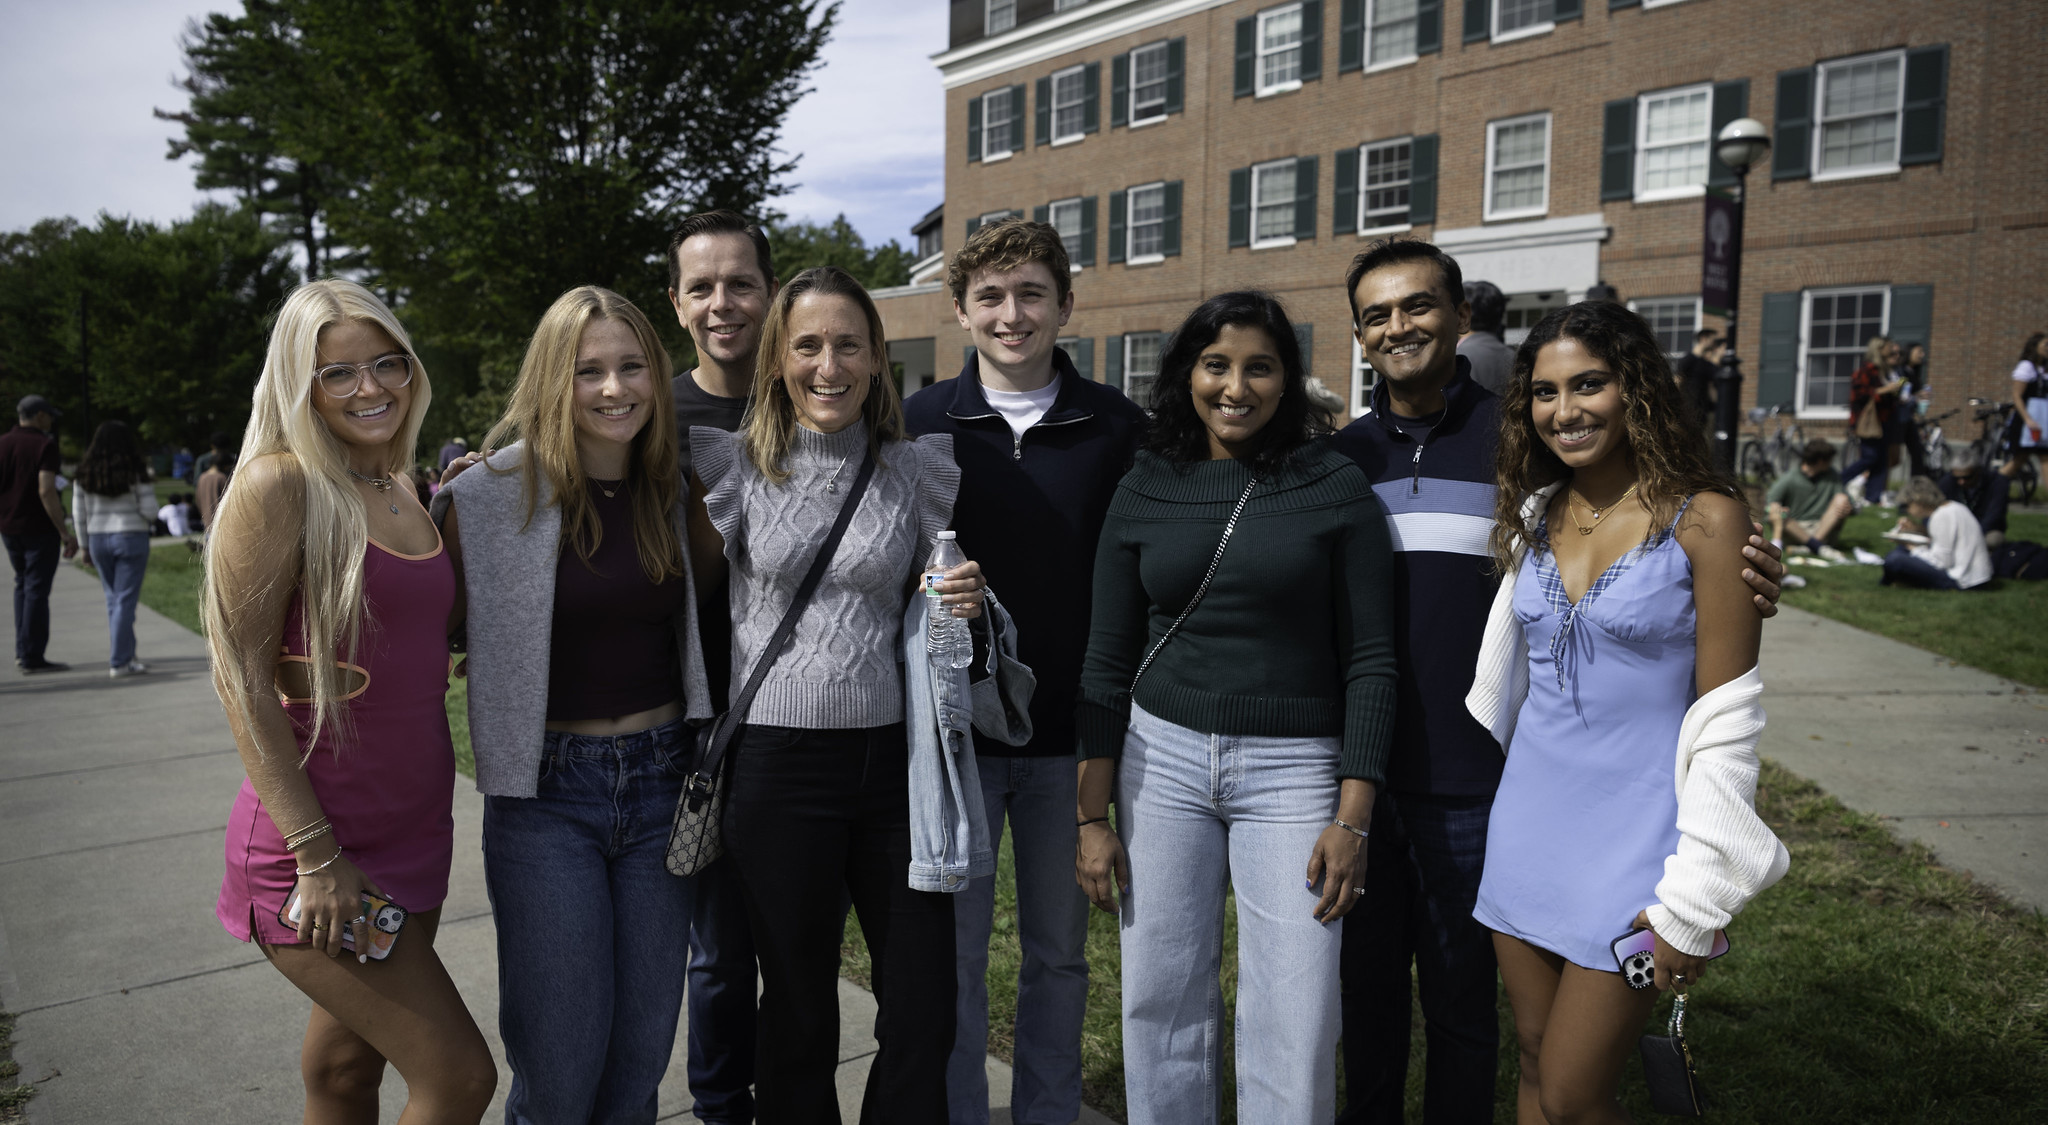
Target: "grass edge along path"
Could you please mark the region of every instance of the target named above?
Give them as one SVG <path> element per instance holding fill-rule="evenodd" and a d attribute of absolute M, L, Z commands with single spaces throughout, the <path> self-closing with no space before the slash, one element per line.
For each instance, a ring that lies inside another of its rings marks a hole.
<path fill-rule="evenodd" d="M 14 1125 L 25 1120 L 26 1105 L 36 1094 L 35 1086 L 18 1081 L 20 1074 L 19 1064 L 12 1057 L 13 1038 L 12 1034 L 16 1018 L 12 1012 L 0 1012 L 0 1125 Z"/>

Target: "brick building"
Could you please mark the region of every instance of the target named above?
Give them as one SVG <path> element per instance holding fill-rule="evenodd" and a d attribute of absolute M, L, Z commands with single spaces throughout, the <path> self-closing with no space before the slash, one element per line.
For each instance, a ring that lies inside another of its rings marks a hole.
<path fill-rule="evenodd" d="M 1746 0 L 951 0 L 949 48 L 935 57 L 947 88 L 945 203 L 918 225 L 927 257 L 909 286 L 878 293 L 906 390 L 956 373 L 967 344 L 942 285 L 944 256 L 980 223 L 1005 214 L 1035 215 L 1060 227 L 1075 263 L 1076 312 L 1063 340 L 1082 370 L 1143 400 L 1164 334 L 1205 295 L 1252 285 L 1277 293 L 1303 328 L 1314 374 L 1357 409 L 1371 374 L 1356 359 L 1342 280 L 1348 261 L 1370 239 L 1401 231 L 1437 242 L 1459 258 L 1468 279 L 1492 280 L 1510 295 L 1510 338 L 1604 279 L 1681 351 L 1698 325 L 1704 185 L 1734 182 L 1710 151 L 1718 126 L 1741 115 L 1764 121 L 1775 144 L 1767 166 L 1750 171 L 1740 336 L 1750 402 L 1787 403 L 1824 429 L 1846 416 L 1848 374 L 1872 333 L 1928 343 L 1930 381 L 1943 407 L 1970 395 L 2003 396 L 2024 335 L 2048 325 L 2048 7 L 2037 0 L 1824 0 L 1798 5 Z"/>

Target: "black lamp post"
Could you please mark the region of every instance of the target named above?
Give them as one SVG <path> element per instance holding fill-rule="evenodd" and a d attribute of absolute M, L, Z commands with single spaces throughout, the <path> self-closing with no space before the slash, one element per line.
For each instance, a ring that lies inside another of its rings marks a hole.
<path fill-rule="evenodd" d="M 1740 118 L 1723 127 L 1716 141 L 1716 156 L 1735 173 L 1736 183 L 1732 190 L 1708 188 L 1705 205 L 1702 289 L 1702 309 L 1726 318 L 1725 347 L 1721 367 L 1716 376 L 1717 402 L 1713 439 L 1716 461 L 1724 471 L 1734 472 L 1736 443 L 1740 427 L 1740 362 L 1737 352 L 1737 328 L 1746 177 L 1748 170 L 1770 150 L 1770 139 L 1762 123 L 1752 118 Z"/>

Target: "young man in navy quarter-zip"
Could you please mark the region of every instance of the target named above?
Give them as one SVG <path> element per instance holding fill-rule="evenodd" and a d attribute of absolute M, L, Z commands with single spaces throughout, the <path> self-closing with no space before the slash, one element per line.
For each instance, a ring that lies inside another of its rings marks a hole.
<path fill-rule="evenodd" d="M 1088 904 L 1074 879 L 1076 787 L 1074 707 L 1088 632 L 1093 560 L 1108 504 L 1136 449 L 1146 416 L 1119 391 L 1082 377 L 1055 342 L 1073 307 L 1068 256 L 1052 226 L 1014 218 L 984 226 L 956 253 L 947 273 L 957 317 L 975 345 L 959 377 L 922 389 L 904 404 L 911 434 L 951 433 L 961 476 L 953 523 L 964 551 L 977 560 L 1018 626 L 1019 657 L 1036 674 L 1032 741 L 1014 748 L 977 738 L 978 768 L 992 837 L 998 840 L 1008 819 L 1016 865 L 1017 923 L 1024 953 L 1019 974 L 1011 1109 L 1016 1125 L 1069 1125 L 1080 1113 L 1080 1034 L 1088 984 L 1084 948 Z M 986 975 L 995 879 L 973 880 L 955 905 L 959 1009 L 947 1091 L 952 1125 L 984 1125 L 990 1119 L 985 1069 L 988 1015 Z"/>
<path fill-rule="evenodd" d="M 1495 513 L 1495 451 L 1501 400 L 1474 381 L 1457 345 L 1471 318 L 1458 263 L 1434 245 L 1413 240 L 1378 241 L 1354 259 L 1346 279 L 1361 355 L 1379 376 L 1367 411 L 1332 440 L 1365 470 L 1386 510 L 1396 558 L 1396 652 L 1399 669 L 1394 746 L 1371 823 L 1364 899 L 1344 922 L 1342 975 L 1343 1047 L 1347 1097 L 1340 1124 L 1402 1123 L 1411 1023 L 1411 960 L 1426 1025 L 1425 1123 L 1491 1123 L 1498 1056 L 1495 965 L 1491 933 L 1472 917 L 1485 852 L 1488 817 L 1504 764 L 1503 749 L 1466 709 L 1485 625 L 1497 586 L 1488 547 Z M 1744 571 L 1766 616 L 1776 612 L 1778 565 L 1758 532 L 1745 552 L 1759 572 Z"/>

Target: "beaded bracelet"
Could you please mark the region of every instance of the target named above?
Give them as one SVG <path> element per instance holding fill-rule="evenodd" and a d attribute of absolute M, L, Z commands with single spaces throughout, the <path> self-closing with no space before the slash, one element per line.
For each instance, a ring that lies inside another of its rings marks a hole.
<path fill-rule="evenodd" d="M 283 834 L 283 838 L 288 848 L 295 849 L 304 843 L 317 838 L 324 833 L 332 830 L 329 818 L 323 817 L 316 821 L 292 832 Z"/>
<path fill-rule="evenodd" d="M 330 866 L 342 856 L 343 850 L 337 846 L 335 853 L 326 861 L 321 864 L 309 869 L 301 870 L 295 869 L 295 875 L 302 877 L 317 873 Z"/>
<path fill-rule="evenodd" d="M 331 825 L 324 824 L 300 837 L 286 841 L 287 850 L 296 851 L 324 835 L 330 835 L 333 831 Z"/>

